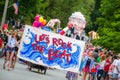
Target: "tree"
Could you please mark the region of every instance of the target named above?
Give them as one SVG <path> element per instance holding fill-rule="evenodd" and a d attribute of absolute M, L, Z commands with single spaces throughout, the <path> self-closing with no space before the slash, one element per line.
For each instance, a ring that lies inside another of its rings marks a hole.
<path fill-rule="evenodd" d="M 90 24 L 91 26 L 90 15 L 89 17 L 91 10 L 92 12 L 92 9 L 94 5 L 94 0 L 85 0 L 87 1 L 81 0 L 19 0 L 19 14 L 17 15 L 14 14 L 14 9 L 15 8 L 11 7 L 8 9 L 7 18 L 21 18 L 21 16 L 24 16 L 25 21 L 28 25 L 29 24 L 31 19 L 35 17 L 34 16 L 37 14 L 40 14 L 44 16 L 45 18 L 45 19 L 49 20 L 53 18 L 57 18 L 61 20 L 61 26 L 62 28 L 65 27 L 68 21 L 68 18 L 73 12 L 78 11 L 79 11 L 85 15 L 85 17 L 88 23 L 87 22 L 88 28 Z M 9 5 L 11 5 L 17 0 L 10 0 Z M 1 5 L 2 3 L 1 7 L 4 7 L 4 2 L 6 1 L 2 0 Z M 1 12 L 3 12 L 2 10 Z"/>
<path fill-rule="evenodd" d="M 97 18 L 96 24 L 99 25 L 98 32 L 100 36 L 100 39 L 98 40 L 93 41 L 95 45 L 96 44 L 101 45 L 104 47 L 108 48 L 117 52 L 119 52 L 120 48 L 120 35 L 119 37 L 120 33 L 120 20 L 119 22 L 120 18 L 120 1 L 118 0 L 112 1 L 114 0 L 101 0 L 101 6 L 100 10 L 101 14 L 101 17 Z"/>
<path fill-rule="evenodd" d="M 99 9 L 100 9 L 100 4 L 101 0 L 95 0 L 95 5 L 93 10 L 90 15 L 91 21 L 92 21 L 92 25 L 90 29 L 96 31 L 97 31 L 98 27 L 98 26 L 99 25 L 95 24 L 96 18 L 101 16 Z"/>
<path fill-rule="evenodd" d="M 1 0 L 0 3 L 0 15 L 3 15 L 3 11 L 5 3 L 5 0 Z M 1 23 L 2 16 L 0 16 L 0 21 Z"/>

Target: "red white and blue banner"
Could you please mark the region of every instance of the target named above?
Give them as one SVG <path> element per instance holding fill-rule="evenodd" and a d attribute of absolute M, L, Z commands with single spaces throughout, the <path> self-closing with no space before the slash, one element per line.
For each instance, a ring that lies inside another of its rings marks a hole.
<path fill-rule="evenodd" d="M 63 36 L 62 35 L 47 31 L 33 27 L 26 25 L 25 28 L 20 45 L 18 53 L 18 57 L 25 60 L 32 62 L 32 63 L 41 65 L 48 66 L 54 68 L 70 71 L 74 72 L 78 72 L 81 62 L 81 58 L 84 48 L 85 42 L 71 38 Z"/>

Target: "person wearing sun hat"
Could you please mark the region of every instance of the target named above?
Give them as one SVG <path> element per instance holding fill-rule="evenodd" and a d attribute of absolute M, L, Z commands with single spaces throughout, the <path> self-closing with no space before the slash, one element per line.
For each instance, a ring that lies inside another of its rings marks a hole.
<path fill-rule="evenodd" d="M 3 69 L 7 68 L 6 67 L 6 63 L 9 62 L 8 65 L 8 70 L 10 70 L 12 62 L 12 59 L 15 53 L 15 47 L 18 43 L 16 39 L 16 36 L 13 30 L 11 30 L 9 34 L 5 34 L 8 36 L 8 40 L 6 46 L 6 56 L 5 61 L 3 65 Z"/>

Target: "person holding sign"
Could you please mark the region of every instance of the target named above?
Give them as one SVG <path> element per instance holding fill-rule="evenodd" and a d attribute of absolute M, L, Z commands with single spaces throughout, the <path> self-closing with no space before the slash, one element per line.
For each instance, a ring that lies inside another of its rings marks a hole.
<path fill-rule="evenodd" d="M 69 18 L 69 20 L 67 25 L 68 26 L 64 28 L 60 33 L 61 35 L 65 35 L 71 38 L 78 39 L 76 40 L 81 40 L 81 35 L 85 27 L 86 23 L 86 21 L 82 13 L 80 12 L 74 12 L 76 13 L 72 13 L 72 14 Z M 73 72 L 69 71 L 66 73 L 66 78 L 69 80 L 77 80 L 78 76 L 78 73 Z"/>

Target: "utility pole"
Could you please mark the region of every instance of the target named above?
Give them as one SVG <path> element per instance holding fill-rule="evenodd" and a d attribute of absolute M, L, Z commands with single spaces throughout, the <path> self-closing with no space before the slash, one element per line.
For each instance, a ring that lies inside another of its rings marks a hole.
<path fill-rule="evenodd" d="M 7 7 L 8 7 L 9 0 L 6 0 L 4 8 L 4 10 L 1 23 L 1 29 L 2 27 L 2 26 L 5 22 L 6 15 L 7 11 Z"/>

